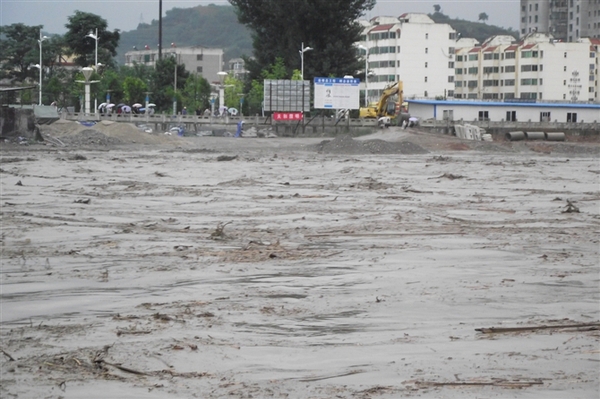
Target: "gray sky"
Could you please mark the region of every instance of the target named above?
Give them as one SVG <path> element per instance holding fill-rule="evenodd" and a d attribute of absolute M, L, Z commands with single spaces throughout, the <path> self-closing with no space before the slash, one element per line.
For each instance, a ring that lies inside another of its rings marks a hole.
<path fill-rule="evenodd" d="M 110 30 L 119 29 L 123 31 L 135 30 L 140 21 L 149 23 L 154 19 L 158 19 L 158 0 L 0 0 L 0 25 L 9 25 L 15 23 L 23 23 L 30 26 L 43 25 L 45 33 L 56 33 L 63 34 L 66 30 L 67 17 L 73 15 L 76 10 L 96 14 L 107 20 Z M 478 16 L 481 12 L 487 13 L 489 17 L 487 23 L 517 30 L 519 26 L 519 0 L 377 0 L 377 6 L 366 16 L 370 18 L 378 15 L 397 16 L 406 12 L 430 13 L 434 11 L 433 4 L 439 4 L 442 8 L 442 12 L 449 16 L 477 22 Z M 190 0 L 175 1 L 163 0 L 163 13 L 173 8 L 188 8 L 203 4 L 229 5 L 228 0 L 214 0 L 210 1 Z"/>

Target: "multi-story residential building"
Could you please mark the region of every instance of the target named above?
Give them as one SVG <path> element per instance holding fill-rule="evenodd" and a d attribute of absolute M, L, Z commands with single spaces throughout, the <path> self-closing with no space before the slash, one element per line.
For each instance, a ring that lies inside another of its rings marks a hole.
<path fill-rule="evenodd" d="M 421 98 L 452 97 L 454 89 L 454 56 L 456 37 L 456 31 L 448 24 L 437 24 L 425 14 L 404 14 L 396 18 L 382 16 L 373 18 L 369 21 L 361 21 L 364 28 L 362 37 L 358 47 L 366 58 L 368 66 L 367 97 L 368 101 L 378 100 L 384 88 L 392 82 L 403 81 L 404 96 Z"/>
<path fill-rule="evenodd" d="M 172 47 L 167 49 L 163 49 L 162 54 L 163 57 L 176 57 L 178 63 L 184 65 L 186 70 L 192 73 L 196 73 L 202 76 L 210 82 L 219 82 L 219 77 L 218 72 L 223 71 L 223 50 L 219 49 L 196 46 L 194 47 Z M 158 49 L 150 49 L 147 45 L 145 49 L 129 51 L 125 55 L 125 65 L 132 66 L 136 63 L 150 66 L 154 66 L 158 58 Z"/>
<path fill-rule="evenodd" d="M 248 72 L 245 68 L 245 63 L 244 59 L 240 58 L 233 58 L 228 61 L 229 68 L 228 69 L 229 73 L 235 78 L 243 80 Z"/>
<path fill-rule="evenodd" d="M 457 44 L 454 98 L 490 100 L 507 100 L 582 101 L 598 102 L 598 39 L 581 39 L 578 43 L 554 42 L 549 35 L 539 33 L 531 33 L 517 43 L 511 36 L 498 36 L 490 38 L 480 46 L 461 46 L 460 40 Z"/>
<path fill-rule="evenodd" d="M 594 38 L 600 38 L 600 0 L 521 0 L 520 21 L 521 37 L 533 32 L 548 33 L 552 35 L 555 40 L 573 42 L 585 37 Z"/>

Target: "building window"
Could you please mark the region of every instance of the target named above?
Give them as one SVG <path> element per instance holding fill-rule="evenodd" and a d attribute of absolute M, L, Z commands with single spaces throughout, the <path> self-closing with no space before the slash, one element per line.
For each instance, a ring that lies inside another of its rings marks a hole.
<path fill-rule="evenodd" d="M 478 59 L 478 54 L 469 54 L 469 61 L 477 61 Z"/>
<path fill-rule="evenodd" d="M 538 5 L 536 2 L 535 7 L 535 11 L 538 11 Z"/>
<path fill-rule="evenodd" d="M 551 117 L 551 113 L 548 111 L 543 111 L 545 112 L 540 112 L 540 122 L 550 122 Z"/>
<path fill-rule="evenodd" d="M 424 97 L 426 97 L 427 99 L 428 95 L 428 91 L 424 91 Z"/>
<path fill-rule="evenodd" d="M 428 62 L 425 62 L 425 63 L 424 67 L 427 68 L 428 66 Z"/>
<path fill-rule="evenodd" d="M 505 67 L 505 72 L 510 73 L 516 72 L 515 71 L 515 65 L 510 65 Z"/>
<path fill-rule="evenodd" d="M 489 115 L 488 111 L 479 111 L 478 114 L 478 120 L 481 121 L 488 121 L 489 119 Z"/>
<path fill-rule="evenodd" d="M 448 82 L 450 83 L 454 82 L 454 76 L 448 76 Z"/>
<path fill-rule="evenodd" d="M 196 71 L 198 73 L 202 73 L 203 71 L 203 67 L 201 66 L 197 66 Z"/>
<path fill-rule="evenodd" d="M 427 55 L 428 51 L 428 48 L 425 48 L 425 52 Z"/>
<path fill-rule="evenodd" d="M 203 54 L 197 54 L 197 61 L 202 61 L 203 59 Z"/>
<path fill-rule="evenodd" d="M 448 51 L 450 55 L 451 53 L 452 55 L 455 54 L 455 48 L 453 47 L 449 47 Z"/>
<path fill-rule="evenodd" d="M 456 57 L 456 61 L 458 62 L 462 62 L 463 60 L 463 56 L 461 55 L 457 55 Z"/>
<path fill-rule="evenodd" d="M 454 62 L 450 61 L 448 64 L 448 68 L 453 69 L 454 67 Z"/>
<path fill-rule="evenodd" d="M 428 81 L 428 77 L 426 75 L 424 78 L 424 82 L 427 82 Z"/>
<path fill-rule="evenodd" d="M 472 68 L 468 68 L 468 74 L 475 74 L 475 76 L 478 72 L 478 67 L 470 67 Z"/>
<path fill-rule="evenodd" d="M 567 58 L 567 52 L 564 52 L 564 58 Z M 566 67 L 565 66 L 565 68 L 566 68 Z"/>
<path fill-rule="evenodd" d="M 507 86 L 514 86 L 515 84 L 515 80 L 513 79 L 508 79 L 504 80 L 504 85 Z"/>
<path fill-rule="evenodd" d="M 538 23 L 538 15 L 535 15 L 534 20 L 535 23 Z M 537 4 L 536 5 L 537 7 Z"/>
<path fill-rule="evenodd" d="M 455 87 L 457 88 L 462 87 L 462 81 L 455 81 Z"/>
<path fill-rule="evenodd" d="M 425 39 L 428 39 L 428 33 L 425 34 Z"/>
<path fill-rule="evenodd" d="M 525 86 L 532 85 L 537 85 L 538 83 L 538 79 L 521 79 L 521 85 Z"/>
<path fill-rule="evenodd" d="M 576 123 L 577 121 L 577 113 L 567 113 L 567 123 Z"/>
<path fill-rule="evenodd" d="M 468 87 L 471 88 L 476 88 L 478 84 L 479 83 L 475 80 L 470 80 L 472 81 L 468 81 Z"/>
<path fill-rule="evenodd" d="M 458 68 L 455 70 L 455 74 L 458 75 L 462 75 L 463 73 L 463 72 L 462 68 Z"/>
<path fill-rule="evenodd" d="M 509 52 L 505 53 L 505 58 L 508 59 L 515 59 L 515 52 Z"/>
<path fill-rule="evenodd" d="M 516 111 L 506 111 L 506 121 L 510 121 L 514 122 L 517 121 L 516 116 Z"/>

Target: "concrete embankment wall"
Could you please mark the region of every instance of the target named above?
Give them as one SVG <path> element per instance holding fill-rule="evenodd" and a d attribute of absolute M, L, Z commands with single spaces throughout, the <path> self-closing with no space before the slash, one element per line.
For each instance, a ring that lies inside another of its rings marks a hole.
<path fill-rule="evenodd" d="M 21 109 L 17 108 L 1 107 L 0 110 L 0 136 L 4 138 L 10 138 L 23 137 L 31 139 L 42 139 L 39 135 L 39 129 L 37 129 L 35 122 L 35 118 L 33 109 Z"/>

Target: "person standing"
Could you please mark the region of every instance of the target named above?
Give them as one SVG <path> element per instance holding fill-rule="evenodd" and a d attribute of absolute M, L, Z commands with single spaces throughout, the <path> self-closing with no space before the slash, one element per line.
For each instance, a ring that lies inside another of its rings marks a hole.
<path fill-rule="evenodd" d="M 187 107 L 183 107 L 182 114 L 183 115 L 187 115 Z"/>
<path fill-rule="evenodd" d="M 243 133 L 243 129 L 244 121 L 239 121 L 237 125 L 237 129 L 236 133 L 234 137 L 241 137 Z"/>

